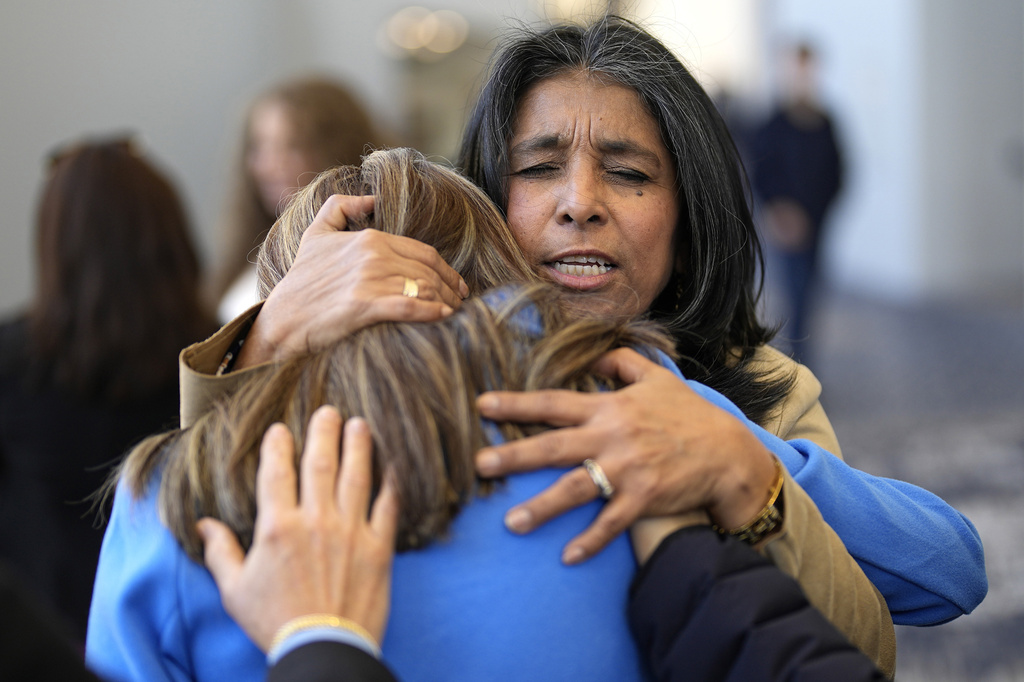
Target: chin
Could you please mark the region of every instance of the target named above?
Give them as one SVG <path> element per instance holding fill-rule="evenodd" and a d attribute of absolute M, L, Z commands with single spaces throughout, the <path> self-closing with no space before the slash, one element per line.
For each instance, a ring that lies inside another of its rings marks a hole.
<path fill-rule="evenodd" d="M 606 293 L 570 291 L 566 297 L 569 304 L 569 310 L 582 316 L 596 317 L 604 319 L 629 320 L 642 312 L 636 300 L 631 299 L 627 301 L 621 300 L 621 297 L 610 296 Z"/>

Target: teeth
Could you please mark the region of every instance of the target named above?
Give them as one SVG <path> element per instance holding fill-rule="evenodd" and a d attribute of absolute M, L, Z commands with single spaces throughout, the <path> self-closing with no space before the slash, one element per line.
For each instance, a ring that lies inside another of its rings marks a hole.
<path fill-rule="evenodd" d="M 584 256 L 581 255 L 577 256 L 567 256 L 561 259 L 559 262 L 570 264 L 573 263 L 588 264 L 597 264 L 601 266 L 607 265 L 607 261 L 601 258 L 590 256 Z"/>
<path fill-rule="evenodd" d="M 554 268 L 560 273 L 566 275 L 582 277 L 589 277 L 606 274 L 611 268 L 599 259 L 588 259 L 584 258 L 577 260 L 573 256 L 572 261 L 585 263 L 594 262 L 594 265 L 583 265 L 573 264 L 569 262 L 557 261 L 554 264 Z M 571 261 L 568 257 L 565 261 Z"/>

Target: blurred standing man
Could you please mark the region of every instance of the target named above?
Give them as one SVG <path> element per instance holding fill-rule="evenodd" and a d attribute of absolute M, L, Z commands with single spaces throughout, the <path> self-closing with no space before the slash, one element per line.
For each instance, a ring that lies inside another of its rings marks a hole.
<path fill-rule="evenodd" d="M 773 112 L 752 134 L 750 161 L 754 188 L 763 206 L 764 234 L 769 256 L 769 277 L 778 283 L 787 307 L 788 319 L 780 335 L 790 340 L 792 353 L 797 360 L 806 363 L 809 347 L 808 316 L 816 281 L 823 223 L 829 208 L 840 190 L 842 178 L 842 158 L 831 118 L 819 102 L 816 93 L 816 55 L 808 44 L 798 44 L 791 50 L 786 92 Z"/>

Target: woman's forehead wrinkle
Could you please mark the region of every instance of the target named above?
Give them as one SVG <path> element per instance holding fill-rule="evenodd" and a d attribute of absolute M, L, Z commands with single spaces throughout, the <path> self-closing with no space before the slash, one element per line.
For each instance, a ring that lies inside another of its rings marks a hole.
<path fill-rule="evenodd" d="M 533 152 L 556 149 L 565 146 L 564 140 L 564 136 L 557 133 L 552 133 L 542 132 L 514 144 L 509 152 L 512 156 L 529 154 Z"/>

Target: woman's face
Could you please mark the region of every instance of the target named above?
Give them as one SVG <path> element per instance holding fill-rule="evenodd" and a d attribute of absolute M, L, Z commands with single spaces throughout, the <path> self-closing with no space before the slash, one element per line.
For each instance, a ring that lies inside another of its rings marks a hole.
<path fill-rule="evenodd" d="M 289 109 L 281 102 L 270 100 L 255 105 L 250 118 L 248 146 L 246 156 L 246 166 L 257 187 L 263 207 L 270 215 L 277 215 L 290 195 L 311 180 L 319 169 L 312 155 L 303 145 L 294 126 Z"/>
<path fill-rule="evenodd" d="M 579 74 L 552 77 L 531 87 L 518 105 L 510 148 L 510 175 L 507 214 L 510 227 L 529 260 L 559 284 L 578 293 L 579 307 L 596 314 L 632 316 L 647 309 L 669 280 L 674 264 L 675 231 L 679 213 L 673 160 L 662 141 L 659 127 L 631 88 Z"/>

